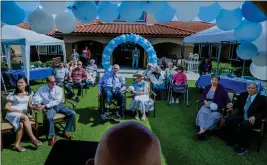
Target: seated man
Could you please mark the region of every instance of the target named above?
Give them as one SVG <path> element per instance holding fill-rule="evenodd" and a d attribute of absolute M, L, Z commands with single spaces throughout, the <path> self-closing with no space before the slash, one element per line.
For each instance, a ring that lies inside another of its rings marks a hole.
<path fill-rule="evenodd" d="M 108 72 L 103 75 L 99 82 L 98 87 L 99 96 L 102 96 L 102 92 L 103 92 L 103 96 L 106 102 L 104 112 L 101 112 L 101 118 L 104 120 L 109 118 L 109 105 L 111 104 L 112 98 L 116 99 L 118 101 L 116 117 L 120 118 L 121 117 L 119 112 L 120 110 L 120 112 L 124 110 L 124 103 L 125 95 L 122 93 L 124 93 L 126 89 L 126 85 L 125 78 L 118 73 L 120 68 L 119 65 L 115 64 L 112 68 L 112 72 Z"/>
<path fill-rule="evenodd" d="M 60 63 L 59 66 L 59 68 L 56 68 L 54 72 L 54 74 L 56 81 L 56 85 L 62 87 L 63 87 L 64 83 L 64 80 L 67 79 L 67 78 L 69 74 L 69 72 L 67 68 L 64 68 L 64 64 L 62 63 Z"/>
<path fill-rule="evenodd" d="M 241 155 L 245 153 L 249 147 L 250 140 L 252 128 L 260 128 L 261 124 L 263 118 L 266 118 L 266 101 L 267 103 L 266 97 L 262 96 L 259 94 L 257 94 L 257 84 L 255 83 L 249 83 L 248 86 L 247 92 L 241 93 L 237 101 L 234 105 L 234 108 L 238 109 L 238 111 L 237 115 L 230 116 L 226 118 L 225 122 L 225 126 L 224 128 L 226 132 L 225 135 L 226 135 L 227 145 L 232 146 L 236 144 L 237 144 L 235 151 L 237 154 Z"/>
<path fill-rule="evenodd" d="M 67 92 L 67 94 L 69 98 L 72 98 L 76 95 L 72 92 L 71 88 L 76 87 L 78 88 L 78 93 L 75 99 L 76 102 L 79 103 L 79 98 L 83 89 L 84 84 L 87 78 L 86 70 L 82 68 L 82 63 L 80 60 L 77 64 L 77 68 L 74 69 L 69 77 L 69 83 L 67 83 L 65 88 Z"/>
<path fill-rule="evenodd" d="M 48 85 L 43 86 L 39 88 L 36 94 L 42 98 L 43 104 L 40 108 L 41 110 L 45 110 L 46 112 L 46 123 L 48 124 L 49 134 L 50 139 L 48 145 L 53 146 L 56 140 L 54 121 L 53 120 L 56 114 L 57 113 L 61 113 L 65 115 L 68 119 L 66 126 L 63 133 L 63 137 L 67 139 L 72 139 L 72 138 L 69 134 L 69 132 L 73 130 L 73 127 L 75 120 L 76 113 L 72 110 L 70 109 L 62 103 L 63 93 L 63 89 L 57 86 L 56 85 L 56 81 L 54 77 L 55 76 L 48 76 L 47 81 Z"/>
<path fill-rule="evenodd" d="M 153 90 L 157 95 L 157 100 L 160 100 L 161 98 L 161 94 L 163 94 L 165 90 L 166 89 L 165 84 L 164 82 L 165 78 L 164 74 L 159 66 L 156 66 L 152 73 L 147 75 L 149 76 L 148 77 L 152 84 L 152 88 Z"/>
<path fill-rule="evenodd" d="M 152 133 L 149 129 L 140 123 L 131 121 L 132 122 L 124 122 L 116 125 L 112 128 L 107 131 L 102 138 L 99 143 L 94 160 L 90 159 L 87 161 L 86 165 L 161 165 L 161 155 L 160 157 L 161 150 L 160 143 L 156 135 Z"/>

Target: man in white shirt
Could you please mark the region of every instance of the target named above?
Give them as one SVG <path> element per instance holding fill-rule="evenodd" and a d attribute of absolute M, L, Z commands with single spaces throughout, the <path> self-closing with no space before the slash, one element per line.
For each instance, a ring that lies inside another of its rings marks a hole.
<path fill-rule="evenodd" d="M 65 115 L 68 119 L 64 130 L 63 135 L 66 139 L 72 139 L 72 138 L 69 134 L 69 132 L 73 130 L 73 127 L 75 119 L 76 113 L 72 110 L 70 109 L 62 103 L 63 93 L 63 89 L 57 86 L 56 85 L 56 81 L 54 77 L 55 76 L 48 76 L 47 81 L 48 85 L 43 86 L 39 88 L 36 94 L 37 95 L 41 97 L 43 101 L 43 105 L 39 108 L 46 111 L 46 124 L 48 125 L 49 129 L 49 135 L 50 139 L 48 145 L 53 146 L 56 140 L 54 121 L 53 118 L 55 117 L 56 113 L 60 113 Z"/>

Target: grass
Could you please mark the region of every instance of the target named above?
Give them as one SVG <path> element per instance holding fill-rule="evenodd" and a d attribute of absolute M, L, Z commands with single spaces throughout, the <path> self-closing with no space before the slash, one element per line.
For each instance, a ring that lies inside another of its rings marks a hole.
<path fill-rule="evenodd" d="M 253 145 L 253 150 L 247 153 L 243 156 L 239 156 L 234 153 L 231 148 L 226 147 L 222 140 L 213 136 L 208 141 L 199 141 L 194 138 L 195 130 L 195 125 L 194 125 L 196 110 L 196 106 L 195 102 L 199 99 L 199 91 L 194 87 L 194 83 L 192 80 L 190 83 L 189 95 L 191 107 L 187 108 L 182 103 L 179 105 L 172 105 L 170 106 L 164 101 L 156 103 L 157 109 L 156 118 L 151 117 L 146 121 L 140 123 L 142 123 L 149 128 L 157 135 L 160 140 L 162 149 L 162 165 L 176 165 L 180 164 L 189 165 L 223 165 L 228 164 L 239 165 L 265 165 L 267 161 L 266 145 L 264 146 L 262 151 L 258 154 L 255 150 L 255 145 Z M 83 97 L 77 107 L 77 130 L 72 134 L 76 140 L 99 141 L 104 132 L 114 125 L 111 123 L 106 123 L 102 125 L 97 125 L 96 122 L 99 116 L 99 112 L 89 107 L 97 107 L 97 92 L 96 87 L 90 89 L 88 94 Z M 38 150 L 32 150 L 30 149 L 23 153 L 14 152 L 8 148 L 8 144 L 6 144 L 2 154 L 2 165 L 26 165 L 30 164 L 35 165 L 44 164 L 45 161 L 51 149 L 46 140 L 43 144 Z M 13 142 L 14 138 L 14 134 L 8 136 L 4 136 L 4 140 Z M 32 89 L 36 90 L 42 84 L 35 84 Z M 22 142 L 21 146 L 32 146 L 27 142 Z M 44 135 L 39 138 L 44 141 Z M 132 81 L 128 80 L 128 84 Z"/>

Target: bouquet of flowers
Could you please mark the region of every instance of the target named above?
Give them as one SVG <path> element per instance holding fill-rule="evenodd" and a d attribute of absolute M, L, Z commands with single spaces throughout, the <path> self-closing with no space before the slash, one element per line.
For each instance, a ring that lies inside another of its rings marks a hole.
<path fill-rule="evenodd" d="M 42 101 L 43 102 L 41 97 L 37 95 L 34 95 L 32 99 L 32 105 L 38 107 L 40 107 L 42 105 Z"/>

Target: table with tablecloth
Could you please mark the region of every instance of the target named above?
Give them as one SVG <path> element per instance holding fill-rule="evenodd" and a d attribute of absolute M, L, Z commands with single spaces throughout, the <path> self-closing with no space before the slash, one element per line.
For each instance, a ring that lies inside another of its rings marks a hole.
<path fill-rule="evenodd" d="M 37 80 L 47 78 L 49 76 L 53 75 L 53 68 L 44 67 L 42 68 L 31 68 L 30 71 L 30 80 Z M 22 76 L 23 78 L 25 75 L 25 70 L 13 70 L 11 71 L 7 71 L 6 74 L 8 74 L 10 78 L 10 81 L 12 86 L 16 86 L 16 82 L 18 79 L 18 78 Z"/>
<path fill-rule="evenodd" d="M 220 84 L 224 86 L 227 90 L 228 89 L 235 91 L 236 94 L 241 94 L 239 93 L 246 92 L 247 90 L 247 86 L 250 81 L 251 83 L 251 80 L 246 80 L 236 77 L 234 77 L 220 76 Z M 196 87 L 201 88 L 205 87 L 211 84 L 211 75 L 203 75 L 199 77 L 199 78 L 196 82 Z M 260 93 L 263 89 L 263 87 L 260 81 L 252 81 L 258 84 L 258 89 Z"/>

